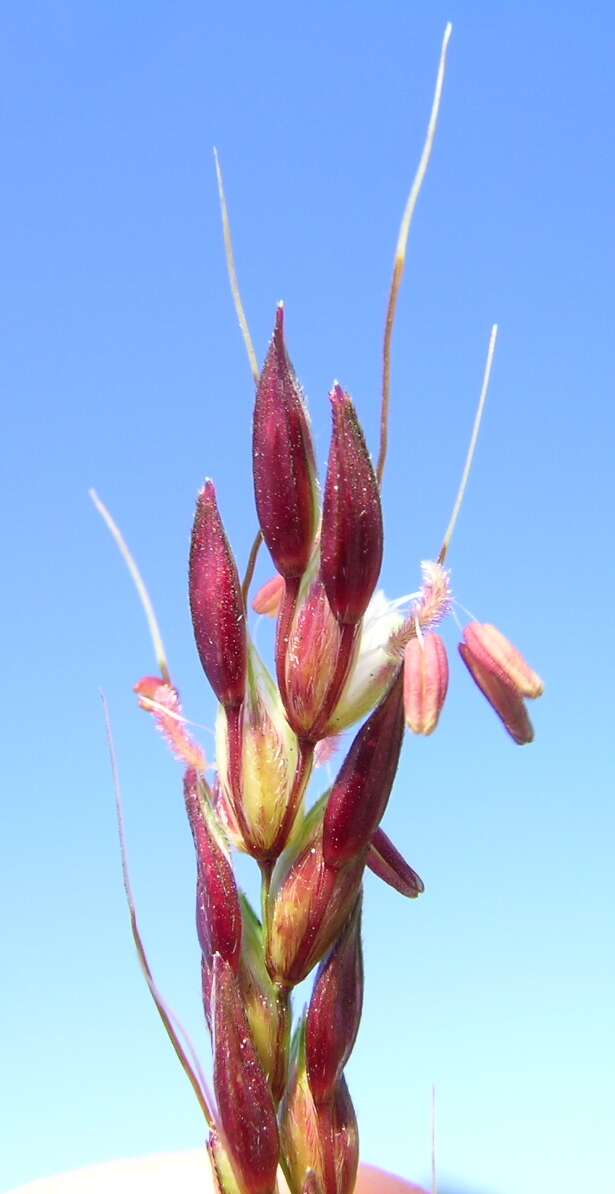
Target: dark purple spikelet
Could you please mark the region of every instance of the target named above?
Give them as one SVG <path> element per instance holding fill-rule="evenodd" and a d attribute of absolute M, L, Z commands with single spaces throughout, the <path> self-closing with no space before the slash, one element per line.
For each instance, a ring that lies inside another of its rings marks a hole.
<path fill-rule="evenodd" d="M 375 874 L 395 890 L 408 898 L 415 898 L 424 891 L 424 884 L 420 877 L 407 862 L 380 826 L 373 836 L 367 857 L 366 863 L 369 868 Z"/>
<path fill-rule="evenodd" d="M 190 550 L 189 575 L 189 598 L 195 638 L 201 663 L 217 699 L 228 708 L 239 705 L 243 700 L 246 680 L 247 648 L 245 611 L 236 564 L 226 537 L 218 509 L 213 482 L 207 481 L 198 496 Z"/>
<path fill-rule="evenodd" d="M 214 1062 L 214 1085 L 220 1118 L 233 1165 L 245 1194 L 273 1194 L 279 1157 L 279 1140 L 277 1120 L 270 1089 L 253 1044 L 237 981 L 230 966 L 216 953 L 213 960 L 212 1015 Z"/>
<path fill-rule="evenodd" d="M 319 967 L 308 1009 L 306 1024 L 306 1065 L 309 1084 L 316 1105 L 330 1100 L 355 1043 L 360 1021 L 363 1001 L 363 963 L 360 926 L 361 916 L 360 897 L 343 931 L 328 955 Z"/>
<path fill-rule="evenodd" d="M 311 826 L 309 832 L 288 853 L 293 856 L 287 864 L 283 855 L 280 864 L 287 867 L 278 881 L 274 872 L 270 902 L 267 963 L 272 978 L 286 987 L 300 983 L 322 959 L 347 921 L 359 893 L 364 867 L 364 853 L 353 859 L 348 865 L 335 869 L 326 865 L 322 848 L 322 813 L 316 805 L 308 816 Z"/>
<path fill-rule="evenodd" d="M 184 795 L 187 813 L 194 840 L 197 860 L 197 930 L 203 954 L 207 957 L 217 953 L 238 973 L 241 952 L 242 922 L 240 902 L 232 866 L 214 825 L 213 815 L 208 816 L 206 806 L 199 801 L 197 773 L 189 768 L 184 777 Z"/>
<path fill-rule="evenodd" d="M 354 1194 L 359 1156 L 359 1140 L 356 1116 L 346 1081 L 343 1075 L 338 1082 L 332 1099 L 328 1103 L 318 1106 L 317 1110 L 319 1134 L 323 1158 L 324 1194 Z"/>
<path fill-rule="evenodd" d="M 354 406 L 349 396 L 336 383 L 331 394 L 333 425 L 324 496 L 321 538 L 321 575 L 330 605 L 339 622 L 353 624 L 361 619 L 373 594 L 381 568 L 383 549 L 383 524 L 378 484 Z"/>
<path fill-rule="evenodd" d="M 253 468 L 256 508 L 263 537 L 278 571 L 285 580 L 301 576 L 305 570 L 312 551 L 317 523 L 314 456 L 307 414 L 300 387 L 287 354 L 283 334 L 284 309 L 280 305 L 277 310 L 274 333 L 257 388 L 253 425 Z"/>
<path fill-rule="evenodd" d="M 241 900 L 243 919 L 242 955 L 238 979 L 241 996 L 257 1053 L 263 1069 L 269 1081 L 276 1106 L 282 1096 L 286 1084 L 290 1041 L 291 1016 L 289 1004 L 272 981 L 265 964 L 264 929 L 246 897 L 242 893 Z"/>
<path fill-rule="evenodd" d="M 404 731 L 403 694 L 403 678 L 400 674 L 387 695 L 357 733 L 331 790 L 323 822 L 323 852 L 326 864 L 337 869 L 368 848 L 385 810 L 397 769 Z"/>

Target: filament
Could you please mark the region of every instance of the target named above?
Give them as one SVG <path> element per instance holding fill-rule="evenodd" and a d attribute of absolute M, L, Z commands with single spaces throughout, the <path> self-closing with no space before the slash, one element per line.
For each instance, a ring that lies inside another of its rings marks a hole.
<path fill-rule="evenodd" d="M 94 505 L 106 524 L 127 566 L 135 586 L 145 614 L 155 654 L 162 678 L 168 683 L 171 683 L 169 668 L 163 641 L 154 608 L 147 589 L 135 560 L 120 530 L 109 511 L 94 489 L 89 489 L 89 495 Z"/>
<path fill-rule="evenodd" d="M 461 508 L 470 474 L 479 434 L 483 414 L 489 388 L 498 331 L 498 325 L 494 324 L 491 330 L 483 378 L 482 386 L 460 484 L 449 523 L 442 544 L 437 560 L 440 565 L 444 563 Z"/>
<path fill-rule="evenodd" d="M 380 486 L 382 482 L 388 447 L 388 426 L 390 403 L 391 365 L 391 348 L 398 298 L 404 273 L 409 233 L 417 202 L 428 167 L 435 138 L 445 78 L 448 46 L 452 32 L 452 25 L 449 21 L 445 28 L 441 48 L 432 107 L 421 157 L 410 191 L 402 218 L 397 244 L 385 322 L 383 353 L 383 370 L 379 452 L 376 474 Z"/>
<path fill-rule="evenodd" d="M 255 385 L 259 384 L 260 373 L 254 346 L 241 296 L 235 262 L 230 223 L 221 167 L 217 150 L 214 147 L 214 157 L 220 205 L 227 270 L 232 297 Z M 243 601 L 247 605 L 248 594 L 262 540 L 262 534 L 259 529 L 254 539 L 250 553 L 242 586 Z"/>
<path fill-rule="evenodd" d="M 230 222 L 224 187 L 222 172 L 216 147 L 213 149 L 223 229 L 223 234 L 227 269 L 231 293 L 255 384 L 258 384 L 260 373 L 254 347 L 241 296 L 235 262 Z"/>

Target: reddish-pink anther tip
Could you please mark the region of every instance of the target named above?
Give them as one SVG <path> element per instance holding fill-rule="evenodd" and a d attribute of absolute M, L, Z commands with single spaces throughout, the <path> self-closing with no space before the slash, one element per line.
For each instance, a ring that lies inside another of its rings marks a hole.
<path fill-rule="evenodd" d="M 198 496 L 191 541 L 189 571 L 189 596 L 195 639 L 201 663 L 217 699 L 228 708 L 240 704 L 244 697 L 247 665 L 247 645 L 244 604 L 236 565 L 224 531 L 217 505 L 214 484 L 208 480 Z"/>
<path fill-rule="evenodd" d="M 252 601 L 252 607 L 255 613 L 275 618 L 278 614 L 282 603 L 285 589 L 285 582 L 282 576 L 276 574 L 259 589 Z"/>
<path fill-rule="evenodd" d="M 139 706 L 147 711 L 151 711 L 152 707 L 152 701 L 157 700 L 157 694 L 161 686 L 165 685 L 166 681 L 161 677 L 157 676 L 144 676 L 133 686 L 133 690 L 137 695 L 139 699 Z"/>
<path fill-rule="evenodd" d="M 443 640 L 434 632 L 410 639 L 404 651 L 404 707 L 406 723 L 415 734 L 426 736 L 432 734 L 438 723 L 447 693 L 449 676 L 447 652 Z"/>
<path fill-rule="evenodd" d="M 339 622 L 354 624 L 363 616 L 375 588 L 381 568 L 383 549 L 383 524 L 378 484 L 356 413 L 349 395 L 336 383 L 331 393 L 333 424 L 324 496 L 321 536 L 321 575 L 332 611 Z"/>
<path fill-rule="evenodd" d="M 152 714 L 157 727 L 164 737 L 174 756 L 185 765 L 196 768 L 200 773 L 206 771 L 208 765 L 204 750 L 191 738 L 186 729 L 186 720 L 183 716 L 179 692 L 170 682 L 161 677 L 147 676 L 138 681 L 134 688 L 140 708 Z"/>

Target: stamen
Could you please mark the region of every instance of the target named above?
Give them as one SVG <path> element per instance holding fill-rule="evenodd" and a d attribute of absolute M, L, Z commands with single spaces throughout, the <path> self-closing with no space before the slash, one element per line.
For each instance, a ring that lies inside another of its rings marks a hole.
<path fill-rule="evenodd" d="M 494 324 L 491 330 L 481 391 L 461 480 L 451 516 L 438 557 L 438 563 L 444 563 L 464 498 L 476 448 L 484 409 L 488 393 L 495 350 L 498 331 L 498 325 Z"/>
<path fill-rule="evenodd" d="M 167 683 L 171 683 L 170 673 L 164 646 L 155 611 L 147 589 L 135 560 L 111 514 L 94 489 L 88 490 L 91 500 L 107 526 L 127 566 L 136 589 L 146 617 L 154 651 L 159 668 L 161 676 Z"/>
<path fill-rule="evenodd" d="M 416 174 L 414 178 L 402 218 L 396 250 L 385 323 L 383 351 L 383 371 L 379 453 L 376 474 L 380 487 L 382 483 L 388 445 L 388 426 L 390 402 L 391 364 L 391 346 L 398 298 L 404 273 L 408 238 L 415 209 L 429 163 L 435 138 L 445 77 L 448 46 L 452 32 L 452 23 L 446 25 L 443 37 L 433 100 L 425 141 Z"/>
<path fill-rule="evenodd" d="M 456 599 L 455 600 L 455 604 L 467 617 L 470 621 L 477 622 L 479 621 L 478 617 L 469 609 Z"/>
<path fill-rule="evenodd" d="M 455 607 L 459 603 L 455 602 L 455 605 L 451 609 L 451 616 L 455 623 L 460 634 L 463 634 L 463 628 Z"/>

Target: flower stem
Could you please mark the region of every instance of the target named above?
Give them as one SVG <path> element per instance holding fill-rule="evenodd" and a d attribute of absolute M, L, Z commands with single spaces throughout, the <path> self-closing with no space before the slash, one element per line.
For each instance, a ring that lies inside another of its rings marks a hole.
<path fill-rule="evenodd" d="M 261 915 L 263 927 L 266 935 L 268 933 L 269 927 L 269 896 L 271 885 L 271 881 L 275 860 L 271 858 L 259 860 L 259 867 L 261 875 Z"/>
<path fill-rule="evenodd" d="M 288 1081 L 288 1044 L 290 1035 L 291 1017 L 290 989 L 276 983 L 276 996 L 278 1008 L 278 1021 L 275 1045 L 275 1067 L 271 1077 L 271 1084 L 273 1100 L 277 1108 L 282 1098 Z"/>

